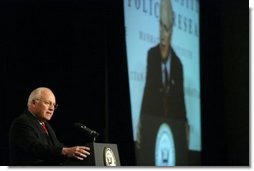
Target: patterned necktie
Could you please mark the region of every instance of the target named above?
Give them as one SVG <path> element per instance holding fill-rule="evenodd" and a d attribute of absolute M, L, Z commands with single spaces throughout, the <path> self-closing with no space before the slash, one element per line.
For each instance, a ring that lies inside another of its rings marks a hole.
<path fill-rule="evenodd" d="M 44 133 L 48 134 L 48 131 L 44 122 L 41 123 Z"/>

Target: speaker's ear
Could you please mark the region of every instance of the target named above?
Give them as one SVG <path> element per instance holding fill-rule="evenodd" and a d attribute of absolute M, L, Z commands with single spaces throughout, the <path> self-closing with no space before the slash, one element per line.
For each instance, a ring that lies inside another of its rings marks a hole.
<path fill-rule="evenodd" d="M 36 103 L 35 100 L 32 100 L 32 104 L 35 104 Z"/>

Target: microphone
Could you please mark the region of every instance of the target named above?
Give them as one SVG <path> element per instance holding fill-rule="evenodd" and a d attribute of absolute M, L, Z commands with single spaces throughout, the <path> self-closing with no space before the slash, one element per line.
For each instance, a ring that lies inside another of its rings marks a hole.
<path fill-rule="evenodd" d="M 84 124 L 80 123 L 74 123 L 74 126 L 84 131 L 90 135 L 94 137 L 100 136 L 98 135 L 100 134 L 95 131 L 85 126 Z"/>

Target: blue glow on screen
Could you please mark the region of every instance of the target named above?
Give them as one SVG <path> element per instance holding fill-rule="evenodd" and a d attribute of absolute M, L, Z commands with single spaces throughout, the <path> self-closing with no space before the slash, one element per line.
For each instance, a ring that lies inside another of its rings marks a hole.
<path fill-rule="evenodd" d="M 186 1 L 172 0 L 172 4 L 174 13 L 174 20 L 172 40 L 172 46 L 178 56 L 179 56 L 184 68 L 184 86 L 185 102 L 187 113 L 187 117 L 190 127 L 190 135 L 189 150 L 201 151 L 201 114 L 200 107 L 201 109 L 200 98 L 200 74 L 199 33 L 199 0 L 194 0 Z M 141 107 L 141 105 L 144 89 L 146 74 L 147 50 L 159 43 L 159 16 L 160 0 L 124 0 L 124 17 L 126 33 L 127 58 L 128 66 L 129 83 L 130 91 L 131 108 L 133 131 L 133 139 L 135 142 L 136 138 L 137 130 Z"/>

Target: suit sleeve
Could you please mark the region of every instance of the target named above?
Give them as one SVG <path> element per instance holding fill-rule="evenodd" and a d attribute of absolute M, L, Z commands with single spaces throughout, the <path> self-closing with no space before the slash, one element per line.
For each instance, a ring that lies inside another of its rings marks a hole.
<path fill-rule="evenodd" d="M 25 123 L 20 121 L 21 120 L 18 120 L 13 124 L 11 137 L 10 137 L 17 149 L 19 149 L 27 153 L 32 155 L 30 156 L 34 156 L 40 159 L 50 161 L 56 161 L 62 159 L 63 159 L 61 153 L 63 146 L 62 144 L 52 145 L 47 145 L 40 141 L 39 136 L 34 127 L 30 124 L 26 122 Z"/>
<path fill-rule="evenodd" d="M 152 95 L 150 94 L 151 92 L 150 90 L 152 85 L 151 84 L 151 78 L 152 76 L 151 69 L 152 71 L 151 66 L 152 68 L 151 63 L 152 63 L 151 60 L 151 51 L 148 52 L 147 62 L 146 73 L 146 77 L 144 91 L 141 107 L 141 118 L 142 116 L 142 115 L 147 113 L 147 112 L 151 110 L 148 108 L 152 106 L 150 105 L 149 104 L 149 100 L 150 100 Z"/>
<path fill-rule="evenodd" d="M 182 119 L 183 117 L 184 121 L 189 122 L 187 121 L 186 110 L 184 96 L 184 86 L 183 71 L 183 67 L 181 63 L 180 62 L 179 60 L 179 80 L 180 84 L 178 85 L 180 85 L 179 89 L 179 93 L 180 101 L 179 100 L 180 108 L 180 112 L 182 115 Z"/>
<path fill-rule="evenodd" d="M 179 59 L 179 57 L 177 57 L 177 59 L 175 63 L 174 63 L 176 66 L 177 77 L 175 78 L 179 81 L 176 82 L 179 82 L 177 89 L 177 95 L 176 99 L 178 100 L 177 104 L 179 105 L 179 112 L 180 118 L 187 122 L 186 109 L 185 105 L 184 92 L 184 80 L 183 76 L 184 78 L 183 71 L 183 66 Z"/>

